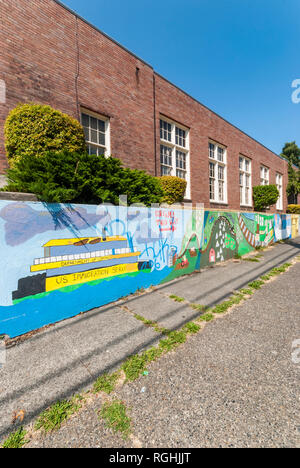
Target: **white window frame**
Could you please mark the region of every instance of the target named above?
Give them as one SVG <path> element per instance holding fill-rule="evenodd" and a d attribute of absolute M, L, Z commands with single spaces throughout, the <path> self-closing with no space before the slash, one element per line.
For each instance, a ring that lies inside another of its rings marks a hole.
<path fill-rule="evenodd" d="M 105 145 L 99 144 L 86 139 L 86 143 L 89 149 L 90 146 L 96 148 L 99 153 L 100 154 L 98 155 L 103 154 L 107 157 L 111 156 L 110 134 L 110 119 L 107 117 L 101 114 L 96 113 L 85 108 L 81 108 L 80 110 L 80 114 L 81 124 L 83 124 L 82 118 L 83 114 L 87 115 L 90 117 L 96 118 L 96 119 L 104 122 L 105 126 L 104 134 L 105 136 Z"/>
<path fill-rule="evenodd" d="M 228 204 L 227 181 L 227 149 L 225 146 L 218 143 L 212 140 L 209 140 L 208 145 L 209 172 L 209 195 L 211 203 Z M 220 198 L 219 183 L 222 179 L 219 179 L 219 169 L 221 166 L 223 169 L 224 176 L 223 195 L 223 199 Z M 219 148 L 223 150 L 223 161 L 218 160 L 218 156 Z M 211 198 L 210 188 L 211 186 L 211 181 L 213 181 L 214 194 L 214 198 Z M 214 167 L 214 177 L 211 177 L 211 165 L 215 166 Z M 215 145 L 213 151 L 211 149 L 211 145 Z"/>
<path fill-rule="evenodd" d="M 276 186 L 279 192 L 279 197 L 276 204 L 276 209 L 280 211 L 284 210 L 283 209 L 283 175 L 280 173 L 276 173 Z"/>
<path fill-rule="evenodd" d="M 270 172 L 269 168 L 263 165 L 261 165 L 260 168 L 260 185 L 269 185 L 270 176 Z"/>
<path fill-rule="evenodd" d="M 252 199 L 252 160 L 240 154 L 239 157 L 239 175 L 240 197 L 240 206 L 251 207 L 253 206 Z M 248 198 L 248 204 L 246 201 L 247 188 L 249 189 Z M 246 182 L 248 176 L 249 178 L 249 186 L 246 185 Z M 246 162 L 248 162 L 249 166 L 248 171 L 246 167 Z"/>
<path fill-rule="evenodd" d="M 190 166 L 190 129 L 162 115 L 160 115 L 160 121 L 166 122 L 167 124 L 171 125 L 171 141 L 164 139 L 160 131 L 160 158 L 161 176 L 162 174 L 162 166 L 169 167 L 169 175 L 173 176 L 177 176 L 177 171 L 185 172 L 186 176 L 185 179 L 187 183 L 187 186 L 185 194 L 185 198 L 190 199 L 191 197 L 191 189 Z M 161 147 L 163 146 L 168 147 L 171 152 L 171 165 L 167 165 L 162 163 L 161 158 Z M 176 143 L 176 128 L 185 131 L 185 148 L 178 143 Z M 186 158 L 186 168 L 184 169 L 177 167 L 177 151 L 185 154 Z"/>

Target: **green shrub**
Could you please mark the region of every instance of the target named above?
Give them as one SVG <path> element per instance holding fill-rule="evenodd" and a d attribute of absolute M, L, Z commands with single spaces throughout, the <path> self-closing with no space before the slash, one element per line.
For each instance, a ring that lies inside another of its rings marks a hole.
<path fill-rule="evenodd" d="M 157 178 L 147 175 L 144 171 L 132 170 L 123 167 L 120 160 L 110 157 L 74 153 L 66 151 L 60 152 L 48 152 L 39 158 L 34 158 L 29 154 L 25 154 L 17 159 L 12 167 L 7 171 L 8 184 L 3 190 L 36 194 L 40 201 L 59 203 L 107 203 L 118 204 L 120 195 L 127 195 L 129 204 L 136 203 L 143 203 L 148 206 L 152 203 L 160 203 L 163 193 Z"/>
<path fill-rule="evenodd" d="M 83 129 L 80 123 L 75 119 L 65 114 L 46 105 L 32 104 L 21 104 L 11 111 L 6 119 L 4 132 L 5 134 L 5 146 L 7 154 L 9 160 L 16 159 L 22 155 L 41 156 L 50 151 L 58 151 L 65 150 L 73 152 L 86 152 L 86 144 Z"/>
<path fill-rule="evenodd" d="M 186 189 L 187 183 L 186 181 L 178 177 L 168 176 L 163 176 L 159 178 L 164 194 L 163 200 L 162 201 L 171 205 L 175 203 L 183 201 Z"/>
<path fill-rule="evenodd" d="M 291 205 L 288 205 L 287 209 L 287 213 L 296 214 L 300 214 L 300 205 L 293 204 L 289 204 Z"/>
<path fill-rule="evenodd" d="M 257 211 L 263 211 L 268 207 L 275 204 L 277 201 L 279 197 L 279 192 L 276 186 L 277 185 L 267 185 L 263 186 L 254 186 L 253 188 L 253 192 L 254 210 Z"/>

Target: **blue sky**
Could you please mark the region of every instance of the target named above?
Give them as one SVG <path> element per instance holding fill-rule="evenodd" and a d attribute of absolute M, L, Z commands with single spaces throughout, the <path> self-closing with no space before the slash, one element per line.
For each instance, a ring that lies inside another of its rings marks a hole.
<path fill-rule="evenodd" d="M 284 142 L 296 140 L 300 146 L 300 104 L 293 104 L 291 98 L 293 81 L 300 78 L 300 4 L 299 0 L 142 0 L 66 0 L 62 2 L 153 66 L 155 70 L 229 121 L 277 153 L 281 153 Z"/>

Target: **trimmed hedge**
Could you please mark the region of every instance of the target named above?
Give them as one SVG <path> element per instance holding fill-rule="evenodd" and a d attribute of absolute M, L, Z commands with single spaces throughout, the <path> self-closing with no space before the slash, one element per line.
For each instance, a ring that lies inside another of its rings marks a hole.
<path fill-rule="evenodd" d="M 280 195 L 276 185 L 267 185 L 263 186 L 254 186 L 253 189 L 253 194 L 254 210 L 257 211 L 263 211 L 268 207 L 275 204 L 277 201 Z"/>
<path fill-rule="evenodd" d="M 60 151 L 64 150 L 68 151 L 81 153 L 86 152 L 86 146 L 84 132 L 80 123 L 75 119 L 47 105 L 31 104 L 21 104 L 11 111 L 6 120 L 4 129 L 5 139 L 5 146 L 8 158 L 11 161 L 23 155 L 29 155 L 33 157 L 42 155 L 49 151 Z"/>
<path fill-rule="evenodd" d="M 178 177 L 170 176 L 163 176 L 159 178 L 159 180 L 161 185 L 164 193 L 164 196 L 162 201 L 171 205 L 175 203 L 181 202 L 184 200 L 185 190 L 186 192 L 187 183 L 185 180 Z"/>
<path fill-rule="evenodd" d="M 119 195 L 128 195 L 128 204 L 139 203 L 149 206 L 153 203 L 160 203 L 163 196 L 163 192 L 158 179 L 140 170 L 132 170 L 123 167 L 121 161 L 115 158 L 102 156 L 90 155 L 86 152 L 81 154 L 63 151 L 44 153 L 42 157 L 33 157 L 27 153 L 17 159 L 7 173 L 8 184 L 3 190 L 16 192 L 35 193 L 40 201 L 59 203 L 90 203 L 94 204 L 105 203 L 119 204 Z"/>
<path fill-rule="evenodd" d="M 288 205 L 287 209 L 287 213 L 294 214 L 300 214 L 300 205 L 295 204 L 292 204 Z"/>

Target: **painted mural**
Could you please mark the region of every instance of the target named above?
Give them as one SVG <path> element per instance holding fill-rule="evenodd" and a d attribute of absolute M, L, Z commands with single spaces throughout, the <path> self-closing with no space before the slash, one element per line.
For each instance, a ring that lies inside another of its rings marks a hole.
<path fill-rule="evenodd" d="M 135 292 L 139 289 L 161 284 L 218 262 L 225 261 L 237 255 L 243 255 L 261 245 L 269 245 L 276 240 L 291 237 L 291 215 L 269 215 L 250 213 L 223 212 L 185 209 L 75 205 L 69 205 L 0 201 L 0 245 L 2 254 L 0 258 L 2 274 L 0 278 L 0 333 L 13 337 L 109 303 Z"/>
<path fill-rule="evenodd" d="M 300 215 L 296 214 L 292 214 L 291 217 L 291 225 L 292 223 L 291 230 L 291 236 L 292 238 L 296 238 L 299 235 L 300 231 Z"/>
<path fill-rule="evenodd" d="M 280 214 L 276 214 L 275 213 L 274 218 L 275 240 L 276 242 L 281 240 L 290 239 L 292 236 L 292 215 L 288 214 L 278 215 Z"/>

